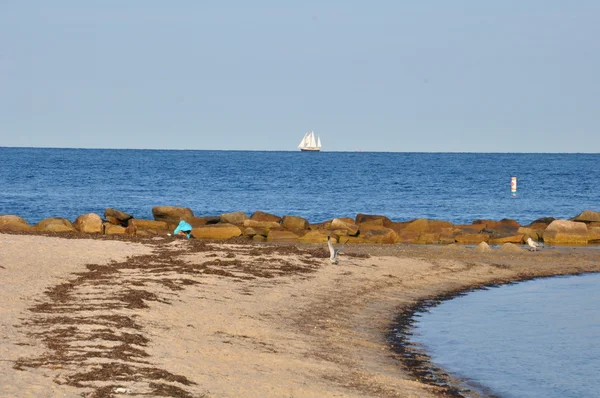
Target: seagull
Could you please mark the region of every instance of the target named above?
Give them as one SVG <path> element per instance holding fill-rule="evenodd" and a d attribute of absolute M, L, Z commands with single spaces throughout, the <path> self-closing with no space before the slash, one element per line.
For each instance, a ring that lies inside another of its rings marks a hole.
<path fill-rule="evenodd" d="M 539 246 L 539 244 L 538 243 L 533 241 L 531 237 L 528 237 L 527 242 L 527 243 L 530 248 L 529 250 L 532 251 L 537 251 Z"/>
<path fill-rule="evenodd" d="M 330 262 L 333 264 L 338 264 L 338 260 L 337 256 L 338 254 L 345 244 L 336 249 L 334 247 L 331 241 L 330 236 L 328 236 L 328 246 L 330 253 Z"/>

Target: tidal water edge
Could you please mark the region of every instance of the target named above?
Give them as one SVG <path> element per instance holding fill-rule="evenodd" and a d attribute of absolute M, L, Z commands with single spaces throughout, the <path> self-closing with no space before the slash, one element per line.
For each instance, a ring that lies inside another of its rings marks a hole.
<path fill-rule="evenodd" d="M 408 339 L 422 348 L 434 366 L 463 381 L 463 386 L 490 396 L 511 397 L 594 397 L 600 396 L 600 305 L 600 273 L 561 277 L 544 278 L 470 292 L 435 305 L 416 315 L 411 334 Z"/>

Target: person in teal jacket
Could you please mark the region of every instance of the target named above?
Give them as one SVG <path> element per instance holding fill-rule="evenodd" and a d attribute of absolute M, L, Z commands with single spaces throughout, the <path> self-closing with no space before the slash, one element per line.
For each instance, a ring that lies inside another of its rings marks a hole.
<path fill-rule="evenodd" d="M 188 240 L 191 236 L 191 233 L 192 227 L 190 224 L 183 220 L 182 219 L 176 228 L 173 233 L 173 235 L 185 235 Z"/>

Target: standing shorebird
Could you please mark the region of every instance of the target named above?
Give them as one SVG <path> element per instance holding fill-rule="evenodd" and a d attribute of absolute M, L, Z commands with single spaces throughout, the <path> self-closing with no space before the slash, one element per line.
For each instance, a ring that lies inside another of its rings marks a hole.
<path fill-rule="evenodd" d="M 330 237 L 329 235 L 327 241 L 330 254 L 330 262 L 333 264 L 338 264 L 338 260 L 337 256 L 341 249 L 342 249 L 344 245 L 343 245 L 336 249 L 334 247 Z"/>
<path fill-rule="evenodd" d="M 539 246 L 539 244 L 538 243 L 533 241 L 531 237 L 528 237 L 527 242 L 527 243 L 530 248 L 529 250 L 532 251 L 537 251 Z"/>

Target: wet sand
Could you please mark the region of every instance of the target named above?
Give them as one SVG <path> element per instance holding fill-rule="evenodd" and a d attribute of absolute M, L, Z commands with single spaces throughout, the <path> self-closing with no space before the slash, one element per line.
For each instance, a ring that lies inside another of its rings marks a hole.
<path fill-rule="evenodd" d="M 398 314 L 408 315 L 425 300 L 479 286 L 541 276 L 600 271 L 600 250 L 588 248 L 546 248 L 538 252 L 498 250 L 487 253 L 455 246 L 346 245 L 337 266 L 329 263 L 325 244 L 252 244 L 241 241 L 209 242 L 171 238 L 138 239 L 95 237 L 72 234 L 57 236 L 0 234 L 0 275 L 4 286 L 0 291 L 0 396 L 70 397 L 155 396 L 192 397 L 433 397 L 457 394 L 453 387 L 431 385 L 436 382 L 417 355 L 389 340 L 393 328 L 403 324 Z"/>

